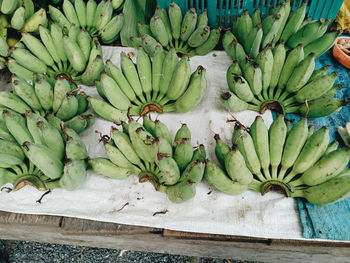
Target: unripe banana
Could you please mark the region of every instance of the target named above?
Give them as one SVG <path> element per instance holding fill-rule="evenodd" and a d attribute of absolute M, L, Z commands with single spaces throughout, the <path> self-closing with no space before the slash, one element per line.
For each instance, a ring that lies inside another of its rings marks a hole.
<path fill-rule="evenodd" d="M 254 143 L 251 136 L 250 135 L 243 127 L 239 126 L 240 127 L 235 127 L 235 129 L 232 136 L 232 143 L 237 146 L 244 158 L 247 166 L 251 173 L 256 174 L 256 175 L 261 177 L 261 167 L 259 159 L 254 146 Z"/>
<path fill-rule="evenodd" d="M 74 7 L 71 1 L 67 0 L 64 0 L 63 3 L 62 8 L 65 15 L 69 22 L 79 27 L 80 25 L 79 20 Z"/>
<path fill-rule="evenodd" d="M 300 89 L 297 93 L 295 97 L 295 101 L 302 103 L 307 100 L 308 101 L 319 98 L 333 87 L 335 81 L 338 76 L 338 72 L 334 72 L 321 77 L 320 78 L 313 81 Z"/>
<path fill-rule="evenodd" d="M 346 168 L 349 162 L 350 152 L 350 148 L 344 147 L 346 148 L 341 148 L 332 152 L 328 154 L 322 158 L 313 166 L 303 173 L 303 174 L 300 178 L 296 180 L 289 183 L 294 186 L 306 184 L 305 185 L 313 186 L 321 184 L 338 175 L 342 171 Z"/>
<path fill-rule="evenodd" d="M 175 146 L 174 153 L 174 157 L 173 157 L 176 162 L 178 166 L 181 171 L 185 169 L 190 162 L 191 162 L 193 154 L 193 148 L 189 139 L 185 138 L 179 141 L 175 141 L 174 146 Z"/>
<path fill-rule="evenodd" d="M 164 52 L 162 47 L 161 46 L 157 46 L 155 50 L 155 52 L 152 63 L 152 85 L 153 99 L 157 99 L 156 98 L 160 89 L 160 85 L 162 77 L 163 64 L 165 57 L 165 52 Z"/>
<path fill-rule="evenodd" d="M 194 197 L 196 193 L 196 188 L 194 183 L 190 180 L 185 180 L 174 185 L 167 187 L 166 190 L 167 195 L 170 201 L 174 203 L 181 203 L 186 201 Z"/>
<path fill-rule="evenodd" d="M 314 70 L 308 82 L 309 83 L 316 79 L 317 79 L 322 76 L 323 76 L 329 71 L 330 67 L 329 65 L 325 65 L 325 66 L 316 70 Z"/>
<path fill-rule="evenodd" d="M 86 128 L 91 125 L 88 125 L 87 117 L 86 117 L 83 115 L 78 115 L 73 118 L 69 120 L 64 123 L 65 127 L 69 128 L 74 130 L 75 132 L 80 133 L 86 129 Z"/>
<path fill-rule="evenodd" d="M 315 67 L 315 55 L 314 53 L 310 53 L 309 55 L 296 66 L 287 83 L 286 90 L 290 93 L 296 92 L 300 90 L 307 83 L 310 78 Z"/>
<path fill-rule="evenodd" d="M 255 9 L 255 10 L 252 16 L 251 17 L 253 25 L 254 26 L 258 26 L 256 25 L 261 24 L 262 20 L 261 22 L 260 9 Z"/>
<path fill-rule="evenodd" d="M 196 184 L 200 183 L 203 177 L 205 168 L 205 163 L 202 162 L 198 160 L 191 162 L 182 173 L 180 178 L 178 182 L 181 182 L 185 181 L 190 182 L 195 185 Z"/>
<path fill-rule="evenodd" d="M 246 190 L 248 189 L 248 185 L 242 185 L 237 182 L 233 182 L 232 180 L 228 178 L 221 168 L 212 162 L 208 161 L 207 160 L 204 176 L 207 181 L 217 189 L 222 192 L 231 195 L 237 195 L 242 193 Z"/>
<path fill-rule="evenodd" d="M 48 21 L 47 18 L 45 9 L 41 8 L 30 17 L 26 22 L 23 27 L 22 32 L 36 32 L 38 29 L 40 25 L 47 26 Z M 51 16 L 50 16 L 51 18 L 53 17 Z"/>
<path fill-rule="evenodd" d="M 261 116 L 257 116 L 250 128 L 250 134 L 252 138 L 261 166 L 264 172 L 266 178 L 271 178 L 269 170 L 270 163 L 269 136 L 269 132 Z"/>
<path fill-rule="evenodd" d="M 62 62 L 66 62 L 67 61 L 67 57 L 64 46 L 63 40 L 63 36 L 62 29 L 59 24 L 53 24 L 55 23 L 51 24 L 50 33 L 53 40 L 54 44 L 56 48 L 56 52 L 58 53 L 59 57 Z"/>
<path fill-rule="evenodd" d="M 228 110 L 234 112 L 239 112 L 244 111 L 248 109 L 248 103 L 244 101 L 237 97 L 234 93 L 230 92 L 225 92 L 220 96 L 220 100 L 224 107 Z"/>
<path fill-rule="evenodd" d="M 133 171 L 127 168 L 123 168 L 119 167 L 114 164 L 109 160 L 104 158 L 96 158 L 94 159 L 90 159 L 88 162 L 89 165 L 95 173 L 102 175 L 109 178 L 116 179 L 124 179 L 131 175 Z"/>
<path fill-rule="evenodd" d="M 317 38 L 317 34 L 319 30 L 319 25 L 320 27 L 319 21 L 313 21 L 303 27 L 290 37 L 286 44 L 290 48 L 294 48 L 299 44 L 303 44 L 304 46 L 308 45 L 311 41 Z"/>
<path fill-rule="evenodd" d="M 60 119 L 64 121 L 66 121 L 77 115 L 78 107 L 78 102 L 77 98 L 73 95 L 71 94 L 67 94 L 64 98 L 61 105 L 56 114 L 56 116 Z"/>
<path fill-rule="evenodd" d="M 87 175 L 86 170 L 86 166 L 85 161 L 81 160 L 71 160 L 69 159 L 65 161 L 65 162 L 63 174 L 59 182 L 60 187 L 64 188 L 64 189 L 72 191 L 76 189 L 80 186 L 82 185 L 85 180 Z"/>
<path fill-rule="evenodd" d="M 116 165 L 123 168 L 127 168 L 132 170 L 136 172 L 138 172 L 139 169 L 130 162 L 123 154 L 118 148 L 108 143 L 106 143 L 105 146 L 105 152 L 109 159 L 111 161 Z"/>
<path fill-rule="evenodd" d="M 86 26 L 86 19 L 87 21 L 86 12 L 86 5 L 84 1 L 82 0 L 75 0 L 74 4 L 74 8 L 76 12 L 77 18 L 78 16 L 79 25 L 75 24 L 78 26 L 80 25 L 80 27 L 85 28 Z"/>
<path fill-rule="evenodd" d="M 11 27 L 18 31 L 20 31 L 23 27 L 25 23 L 25 8 L 22 6 L 15 11 L 11 19 Z"/>
<path fill-rule="evenodd" d="M 60 108 L 63 101 L 68 92 L 71 90 L 71 87 L 68 81 L 63 75 L 59 75 L 56 79 L 55 85 L 54 88 L 54 96 L 53 103 L 52 108 L 53 106 L 53 112 L 56 113 L 59 109 Z"/>
<path fill-rule="evenodd" d="M 273 45 L 275 45 L 280 39 L 284 30 L 290 15 L 291 9 L 291 4 L 289 0 L 280 4 L 280 12 L 282 21 L 281 22 L 278 30 L 273 42 Z"/>
<path fill-rule="evenodd" d="M 14 77 L 13 76 L 12 82 L 12 86 L 14 93 L 18 96 L 28 105 L 33 109 L 37 110 L 41 110 L 41 105 L 35 93 L 34 88 L 30 85 L 24 80 Z"/>
<path fill-rule="evenodd" d="M 121 110 L 127 111 L 131 104 L 130 100 L 128 98 L 122 91 L 115 81 L 105 73 L 101 73 L 101 86 L 104 91 L 109 102 L 115 107 Z"/>
<path fill-rule="evenodd" d="M 9 92 L 7 92 L 3 91 L 5 92 L 0 92 L 0 105 L 3 106 L 4 106 L 17 112 L 22 114 L 26 112 L 27 110 L 31 110 L 30 108 L 21 98 L 14 94 Z"/>
<path fill-rule="evenodd" d="M 115 10 L 120 8 L 123 7 L 124 1 L 125 0 L 112 0 L 111 2 L 113 7 Z"/>
<path fill-rule="evenodd" d="M 141 34 L 142 44 L 143 47 L 147 53 L 148 54 L 152 57 L 154 56 L 156 46 L 160 45 L 160 43 L 155 39 L 151 36 L 146 34 L 143 34 L 142 36 Z"/>
<path fill-rule="evenodd" d="M 6 140 L 9 141 L 15 142 L 15 140 L 13 136 L 12 136 L 10 132 L 7 128 L 5 123 L 2 119 L 0 122 L 0 139 Z M 1 119 L 3 117 L 1 116 L 0 116 Z"/>
<path fill-rule="evenodd" d="M 232 42 L 232 41 L 237 40 L 236 38 L 231 31 L 227 30 L 224 35 L 223 38 L 222 43 L 225 50 L 228 54 L 229 54 L 228 50 Z"/>
<path fill-rule="evenodd" d="M 66 153 L 66 157 L 73 160 L 83 160 L 89 157 L 85 146 L 83 142 L 79 139 L 71 137 L 68 137 L 66 141 L 66 149 L 65 147 Z"/>
<path fill-rule="evenodd" d="M 279 89 L 283 89 L 286 86 L 289 79 L 296 66 L 304 59 L 304 52 L 303 47 L 302 45 L 298 45 L 295 49 L 291 50 L 288 55 L 284 64 L 279 80 L 278 85 Z"/>
<path fill-rule="evenodd" d="M 40 121 L 36 123 L 36 124 L 40 131 L 41 132 L 42 144 L 46 145 L 55 155 L 59 160 L 63 160 L 63 159 L 65 155 L 65 147 L 60 131 L 51 125 L 45 122 L 41 121 Z"/>
<path fill-rule="evenodd" d="M 150 28 L 152 32 L 152 34 L 161 45 L 165 47 L 167 46 L 169 42 L 168 33 L 162 20 L 159 15 L 156 15 L 152 17 L 150 23 Z"/>
<path fill-rule="evenodd" d="M 271 125 L 269 132 L 270 150 L 270 161 L 272 169 L 272 178 L 277 178 L 277 171 L 278 167 L 281 162 L 283 150 L 285 143 L 287 135 L 287 128 L 286 124 L 284 120 L 284 115 L 279 115 L 278 117 Z"/>
<path fill-rule="evenodd" d="M 113 12 L 111 1 L 106 1 L 102 8 L 101 9 L 100 17 L 95 20 L 95 25 L 98 30 L 102 30 L 108 23 L 112 18 Z M 96 12 L 98 12 L 98 7 L 97 10 Z"/>
<path fill-rule="evenodd" d="M 180 8 L 176 3 L 172 2 L 170 5 L 169 10 L 169 18 L 171 26 L 172 34 L 174 39 L 177 40 L 180 38 L 181 25 L 182 19 L 182 12 Z"/>
<path fill-rule="evenodd" d="M 207 88 L 207 83 L 205 75 L 206 74 L 206 70 L 201 66 L 199 66 L 196 71 L 192 74 L 189 85 L 186 91 L 179 97 L 175 103 L 176 111 L 179 112 L 187 112 L 189 111 L 198 105 L 203 97 Z"/>
<path fill-rule="evenodd" d="M 122 13 L 112 18 L 102 30 L 101 33 L 101 38 L 104 43 L 108 44 L 113 42 L 118 37 L 121 30 L 124 24 L 124 14 Z"/>
<path fill-rule="evenodd" d="M 152 83 L 152 67 L 150 58 L 146 53 L 142 47 L 141 46 L 138 50 L 137 59 L 137 69 L 139 77 L 140 82 L 142 86 L 143 93 L 146 95 L 146 99 L 149 100 L 151 99 Z"/>
<path fill-rule="evenodd" d="M 22 33 L 22 40 L 26 46 L 33 54 L 44 62 L 45 62 L 45 64 L 52 67 L 54 65 L 54 61 L 50 54 L 46 48 L 39 39 L 28 33 Z"/>
<path fill-rule="evenodd" d="M 296 109 L 298 113 L 305 117 L 314 118 L 326 116 L 333 114 L 339 111 L 344 106 L 348 105 L 348 102 L 343 100 L 332 98 L 325 97 L 327 98 L 321 97 L 323 98 L 316 99 L 303 104 Z"/>
<path fill-rule="evenodd" d="M 163 8 L 159 5 L 156 6 L 155 15 L 156 15 L 160 16 L 166 29 L 168 34 L 168 38 L 171 46 L 172 44 L 172 31 L 170 22 L 169 17 L 165 9 Z"/>
<path fill-rule="evenodd" d="M 118 148 L 130 162 L 136 165 L 142 169 L 144 168 L 144 167 L 134 148 L 131 143 L 130 139 L 128 135 L 116 129 L 112 129 L 112 137 L 113 141 Z"/>
<path fill-rule="evenodd" d="M 19 4 L 19 0 L 3 0 L 1 4 L 1 12 L 4 14 L 12 14 L 16 9 L 20 3 Z"/>
<path fill-rule="evenodd" d="M 0 186 L 2 186 L 7 183 L 14 184 L 18 177 L 18 175 L 9 171 L 9 170 L 2 168 L 0 168 Z"/>
<path fill-rule="evenodd" d="M 253 176 L 249 169 L 247 167 L 245 163 L 244 159 L 242 155 L 238 149 L 234 147 L 228 154 L 225 159 L 225 167 L 228 174 L 233 181 L 243 185 L 245 185 L 249 184 L 253 180 Z"/>
<path fill-rule="evenodd" d="M 62 26 L 63 27 L 70 28 L 68 27 L 72 24 L 71 23 L 60 10 L 50 5 L 49 6 L 49 14 L 51 19 L 56 23 Z M 90 0 L 92 1 L 94 0 Z"/>
<path fill-rule="evenodd" d="M 323 127 L 312 134 L 310 138 L 306 142 L 300 154 L 294 164 L 292 170 L 284 180 L 286 183 L 293 179 L 296 174 L 302 174 L 316 163 L 325 152 L 329 143 L 329 132 L 327 127 Z"/>
<path fill-rule="evenodd" d="M 23 145 L 26 154 L 30 161 L 37 167 L 48 177 L 51 179 L 56 179 L 61 177 L 63 173 L 63 169 L 64 167 L 60 160 L 53 153 L 49 148 L 43 145 L 31 143 L 26 141 Z"/>
<path fill-rule="evenodd" d="M 183 94 L 187 87 L 190 79 L 191 69 L 188 61 L 188 57 L 185 56 L 181 58 L 182 59 L 178 63 L 174 71 L 170 84 L 169 88 L 166 93 L 168 98 L 171 100 L 175 100 L 177 99 Z"/>
<path fill-rule="evenodd" d="M 136 68 L 134 64 L 130 58 L 123 52 L 121 54 L 121 68 L 124 75 L 127 80 L 137 96 L 141 98 L 143 97 L 142 85 L 141 85 Z"/>
<path fill-rule="evenodd" d="M 162 71 L 161 84 L 159 92 L 159 97 L 163 97 L 167 92 L 171 86 L 170 85 L 175 70 L 178 64 L 178 58 L 175 49 L 170 49 L 168 53 L 166 54 L 163 65 Z"/>
<path fill-rule="evenodd" d="M 254 99 L 254 95 L 250 88 L 248 83 L 243 77 L 236 75 L 235 77 L 234 75 L 232 86 L 230 89 L 242 100 L 248 102 L 252 101 Z"/>
<path fill-rule="evenodd" d="M 98 55 L 96 57 L 92 59 L 91 56 L 87 66 L 84 72 L 81 76 L 81 82 L 86 85 L 92 85 L 98 80 L 102 71 L 103 73 L 104 67 L 102 56 Z"/>
<path fill-rule="evenodd" d="M 215 48 L 218 43 L 220 39 L 221 33 L 221 28 L 217 28 L 210 31 L 210 34 L 207 40 L 201 45 L 194 50 L 195 54 L 198 55 L 203 56 L 207 54 Z"/>
<path fill-rule="evenodd" d="M 245 10 L 242 15 L 238 16 L 237 19 L 236 23 L 232 26 L 234 27 L 232 28 L 235 35 L 241 43 L 245 44 L 249 33 L 253 28 L 253 23 L 248 10 Z"/>
<path fill-rule="evenodd" d="M 202 26 L 198 28 L 191 34 L 191 35 L 188 40 L 187 43 L 190 47 L 196 48 L 200 46 L 207 41 L 208 38 L 210 33 L 210 27 L 208 26 Z"/>
<path fill-rule="evenodd" d="M 208 24 L 208 18 L 207 11 L 205 10 L 203 10 L 201 14 L 198 17 L 197 23 L 197 27 L 202 26 L 207 26 Z"/>
<path fill-rule="evenodd" d="M 177 163 L 173 158 L 160 153 L 157 156 L 157 164 L 159 171 L 160 169 L 160 174 L 158 175 L 160 183 L 164 184 L 165 185 L 173 185 L 177 183 L 180 177 L 180 171 Z"/>
<path fill-rule="evenodd" d="M 182 124 L 180 129 L 177 132 L 175 136 L 174 142 L 175 141 L 179 141 L 183 139 L 187 139 L 191 140 L 191 132 L 188 127 L 186 123 Z"/>
<path fill-rule="evenodd" d="M 47 68 L 46 64 L 35 56 L 31 54 L 28 50 L 16 48 L 11 51 L 11 55 L 16 61 L 18 63 L 22 66 L 31 71 L 37 73 L 41 74 L 46 73 L 47 69 Z"/>
<path fill-rule="evenodd" d="M 194 31 L 195 31 L 197 23 L 197 13 L 195 8 L 190 8 L 185 14 L 182 21 L 180 36 L 182 41 L 186 42 Z M 203 25 L 206 26 L 208 25 Z"/>
<path fill-rule="evenodd" d="M 224 169 L 225 167 L 225 160 L 228 155 L 228 154 L 230 151 L 230 147 L 222 141 L 222 140 L 219 135 L 220 134 L 215 134 L 214 138 L 216 142 L 215 150 L 215 154 L 220 164 Z"/>
<path fill-rule="evenodd" d="M 290 14 L 287 22 L 284 29 L 283 28 L 283 32 L 281 36 L 281 40 L 285 42 L 294 34 L 297 32 L 304 20 L 306 13 L 306 11 L 307 3 L 303 3 L 300 8 L 299 8 L 295 11 Z"/>
<path fill-rule="evenodd" d="M 274 57 L 273 67 L 271 75 L 270 87 L 273 88 L 275 88 L 278 84 L 278 83 L 282 70 L 284 64 L 286 59 L 286 51 L 285 47 L 284 42 L 280 42 L 272 51 L 273 51 L 273 59 Z"/>
<path fill-rule="evenodd" d="M 262 26 L 263 25 L 259 24 L 254 27 L 254 28 L 249 34 L 247 42 L 247 54 L 253 58 L 256 58 L 259 53 L 260 48 L 263 36 L 263 31 Z"/>
<path fill-rule="evenodd" d="M 122 111 L 115 108 L 102 100 L 96 99 L 97 98 L 88 97 L 88 100 L 92 108 L 98 115 L 107 120 L 110 121 L 114 122 L 119 123 L 122 121 L 127 119 L 127 113 L 126 111 Z"/>
<path fill-rule="evenodd" d="M 206 157 L 207 156 L 205 148 L 203 144 L 200 144 L 195 150 L 193 153 L 193 156 L 191 162 L 199 161 L 203 163 L 205 163 Z"/>
<path fill-rule="evenodd" d="M 88 29 L 89 29 L 94 26 L 95 12 L 96 12 L 97 4 L 95 0 L 88 0 L 87 4 L 86 5 L 86 25 Z"/>
<path fill-rule="evenodd" d="M 167 126 L 158 120 L 157 119 L 154 123 L 154 135 L 155 137 L 159 137 L 165 139 L 171 146 L 172 142 L 172 137 L 170 132 Z"/>
<path fill-rule="evenodd" d="M 245 69 L 244 73 L 244 77 L 247 81 L 249 84 L 249 86 L 254 95 L 258 95 L 261 93 L 262 89 L 262 72 L 260 68 L 259 64 L 255 63 L 251 64 L 252 63 L 248 63 L 248 65 Z"/>
<path fill-rule="evenodd" d="M 319 38 L 315 40 L 305 47 L 305 55 L 307 55 L 313 52 L 314 54 L 315 52 L 316 57 L 319 57 L 320 56 L 330 49 L 333 45 L 336 39 L 339 35 L 342 32 L 338 31 L 334 31 L 326 34 Z"/>
<path fill-rule="evenodd" d="M 4 163 L 6 163 L 10 165 L 17 165 L 23 163 L 25 156 L 21 148 L 22 147 L 19 147 L 17 143 L 0 139 L 0 146 L 1 150 L 0 155 L 0 161 Z"/>
<path fill-rule="evenodd" d="M 276 36 L 281 25 L 283 21 L 282 17 L 281 19 L 281 14 L 277 14 L 274 16 L 274 20 L 272 25 L 267 34 L 264 34 L 261 44 L 261 48 L 265 48 L 267 45 L 272 44 L 272 43 Z"/>
<path fill-rule="evenodd" d="M 273 54 L 270 46 L 268 46 L 261 52 L 260 52 L 256 59 L 257 62 L 260 66 L 262 73 L 262 82 L 263 90 L 267 90 L 270 85 L 271 80 L 271 76 L 273 68 L 273 64 L 274 60 Z"/>
<path fill-rule="evenodd" d="M 84 71 L 87 61 L 82 51 L 77 43 L 77 42 L 66 36 L 63 36 L 63 41 L 65 49 L 66 54 L 69 61 L 75 71 L 80 72 Z"/>
<path fill-rule="evenodd" d="M 305 143 L 308 138 L 308 131 L 307 120 L 308 119 L 304 118 L 299 121 L 299 122 L 295 124 L 291 130 L 288 133 L 284 148 L 282 157 L 281 162 L 282 167 L 278 176 L 279 179 L 283 179 L 285 172 L 291 167 L 292 167 L 299 155 Z"/>

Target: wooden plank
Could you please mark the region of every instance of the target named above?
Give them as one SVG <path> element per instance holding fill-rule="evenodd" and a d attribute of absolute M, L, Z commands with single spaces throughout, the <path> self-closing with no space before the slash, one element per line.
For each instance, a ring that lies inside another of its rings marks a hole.
<path fill-rule="evenodd" d="M 0 235 L 2 239 L 17 240 L 23 240 L 74 245 L 132 250 L 207 257 L 233 258 L 239 260 L 245 260 L 275 262 L 288 262 L 292 263 L 299 262 L 349 262 L 350 254 L 350 243 L 338 242 L 331 248 L 326 248 L 324 244 L 316 242 L 267 239 L 260 239 L 249 237 L 243 237 L 201 234 L 164 230 L 158 228 L 142 227 L 108 223 L 73 218 L 61 217 L 24 215 L 0 212 Z"/>

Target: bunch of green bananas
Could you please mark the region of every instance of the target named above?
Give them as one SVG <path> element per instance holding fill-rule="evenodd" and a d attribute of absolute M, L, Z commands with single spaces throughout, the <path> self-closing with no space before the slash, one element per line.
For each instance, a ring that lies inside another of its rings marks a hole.
<path fill-rule="evenodd" d="M 118 37 L 124 23 L 124 17 L 122 13 L 118 15 L 113 15 L 113 5 L 118 5 L 122 1 L 101 1 L 98 5 L 95 0 L 90 0 L 86 3 L 82 0 L 75 0 L 74 4 L 68 0 L 64 0 L 62 5 L 63 13 L 58 9 L 52 6 L 49 6 L 49 14 L 51 19 L 56 23 L 68 29 L 73 25 L 79 28 L 86 30 L 93 37 L 99 37 L 103 43 L 109 44 L 115 41 Z"/>
<path fill-rule="evenodd" d="M 221 95 L 221 101 L 228 110 L 235 112 L 243 111 L 248 109 L 263 113 L 268 109 L 274 109 L 281 113 L 293 113 L 312 118 L 326 116 L 334 113 L 341 109 L 347 102 L 339 99 L 333 98 L 336 93 L 343 86 L 339 85 L 333 86 L 338 76 L 337 72 L 327 73 L 330 67 L 326 66 L 315 71 L 315 53 L 307 54 L 302 44 L 287 52 L 283 42 L 281 42 L 273 48 L 269 45 L 257 55 L 254 60 L 247 57 L 241 45 L 236 41 L 231 42 L 225 40 L 232 38 L 232 33 L 227 32 L 224 37 L 224 45 L 227 52 L 234 60 L 227 72 L 227 80 L 230 92 L 226 92 Z"/>
<path fill-rule="evenodd" d="M 112 5 L 113 9 L 117 10 L 121 10 L 123 8 L 125 0 L 111 0 Z M 64 1 L 62 0 L 49 0 L 49 2 L 52 2 L 54 4 L 60 4 Z M 75 4 L 76 0 L 71 0 L 69 1 L 73 3 L 71 4 Z M 101 0 L 98 0 L 95 2 L 101 2 Z M 105 0 L 102 0 L 103 1 Z"/>
<path fill-rule="evenodd" d="M 58 129 L 60 129 L 61 121 L 65 121 L 65 126 L 74 130 L 78 133 L 81 132 L 94 123 L 94 115 L 88 112 L 88 105 L 87 98 L 84 92 L 78 93 L 78 89 L 76 85 L 64 78 L 63 74 L 58 76 L 55 81 L 45 76 L 38 76 L 32 84 L 16 76 L 12 76 L 12 92 L 8 92 L 6 91 L 0 92 L 0 108 L 9 109 L 20 114 L 24 114 L 28 111 L 32 111 L 44 117 L 46 114 L 48 121 Z"/>
<path fill-rule="evenodd" d="M 153 58 L 149 57 L 143 48 L 139 47 L 135 65 L 131 59 L 133 53 L 126 54 L 122 51 L 120 63 L 121 70 L 114 65 L 110 60 L 106 62 L 105 71 L 101 75 L 100 81 L 96 83 L 96 87 L 99 94 L 105 101 L 90 97 L 88 99 L 93 110 L 104 119 L 118 123 L 127 119 L 127 115 L 139 115 L 143 116 L 149 112 L 153 111 L 158 113 L 175 111 L 180 112 L 187 112 L 196 106 L 201 100 L 205 92 L 207 86 L 207 82 L 205 76 L 205 69 L 200 65 L 192 75 L 188 59 L 185 55 L 179 60 L 174 48 L 165 54 L 161 46 L 156 46 L 156 53 Z"/>
<path fill-rule="evenodd" d="M 201 15 L 197 16 L 196 9 L 192 8 L 183 15 L 179 6 L 173 2 L 170 5 L 168 14 L 161 6 L 157 5 L 155 15 L 151 18 L 150 25 L 138 24 L 138 30 L 141 36 L 141 39 L 137 38 L 133 39 L 143 46 L 149 55 L 153 56 L 156 45 L 160 45 L 167 49 L 175 48 L 176 52 L 190 56 L 201 55 L 205 55 L 214 49 L 220 40 L 221 33 L 221 29 L 219 28 L 211 30 L 208 24 L 208 19 L 206 11 L 203 11 Z"/>
<path fill-rule="evenodd" d="M 60 74 L 65 74 L 69 78 L 73 79 L 87 85 L 93 85 L 95 81 L 99 76 L 104 67 L 102 57 L 102 49 L 97 39 L 92 39 L 86 31 L 73 26 L 70 29 L 68 35 L 64 35 L 61 26 L 57 24 L 51 24 L 49 29 L 39 25 L 39 31 L 40 39 L 29 33 L 22 33 L 22 38 L 20 43 L 10 49 L 9 53 L 10 57 L 8 64 L 9 71 L 24 79 L 29 80 L 33 78 L 33 72 L 41 75 L 46 74 L 54 78 Z"/>
<path fill-rule="evenodd" d="M 194 151 L 191 142 L 191 133 L 185 123 L 177 132 L 173 143 L 171 134 L 166 126 L 158 120 L 154 122 L 148 117 L 144 116 L 142 125 L 131 119 L 126 123 L 123 124 L 123 131 L 113 128 L 111 132 L 112 140 L 107 136 L 103 136 L 105 144 L 105 151 L 108 158 L 98 158 L 89 160 L 89 164 L 94 172 L 110 178 L 119 179 L 123 179 L 133 174 L 138 175 L 140 182 L 144 182 L 149 181 L 154 185 L 157 191 L 161 191 L 166 193 L 170 201 L 178 203 L 188 200 L 194 197 L 196 193 L 196 186 L 202 179 L 205 167 L 204 163 L 206 156 L 205 150 L 202 144 Z"/>
<path fill-rule="evenodd" d="M 220 191 L 233 195 L 240 194 L 248 188 L 264 194 L 275 188 L 280 188 L 288 197 L 305 197 L 310 203 L 322 205 L 338 201 L 350 196 L 350 171 L 348 167 L 350 155 L 350 147 L 338 148 L 338 142 L 329 143 L 330 138 L 327 127 L 323 127 L 314 132 L 314 127 L 308 127 L 306 118 L 302 119 L 292 127 L 287 124 L 283 115 L 279 115 L 268 129 L 261 117 L 257 117 L 249 130 L 237 123 L 232 136 L 233 147 L 231 148 L 221 140 L 219 136 L 215 135 L 216 143 L 215 151 L 220 167 L 211 161 L 207 163 L 205 178 Z"/>
<path fill-rule="evenodd" d="M 17 190 L 26 185 L 31 185 L 40 190 L 47 190 L 61 187 L 69 190 L 73 190 L 80 186 L 85 180 L 86 176 L 86 168 L 85 159 L 88 157 L 86 149 L 78 134 L 73 130 L 62 126 L 62 130 L 54 127 L 44 118 L 38 114 L 26 110 L 25 117 L 11 110 L 2 110 L 0 125 L 0 148 L 2 149 L 0 155 L 0 186 L 9 183 Z"/>
<path fill-rule="evenodd" d="M 254 58 L 258 55 L 259 51 L 264 49 L 269 45 L 273 47 L 280 41 L 285 42 L 288 48 L 295 48 L 298 44 L 303 44 L 305 48 L 305 53 L 306 57 L 311 52 L 315 53 L 317 58 L 329 49 L 334 43 L 337 34 L 331 33 L 326 33 L 331 21 L 322 19 L 318 21 L 312 21 L 310 17 L 305 19 L 307 3 L 305 1 L 299 9 L 291 12 L 290 0 L 287 0 L 276 7 L 269 10 L 268 14 L 264 17 L 261 16 L 258 8 L 251 16 L 247 10 L 242 15 L 238 16 L 232 26 L 232 31 L 237 39 L 243 47 L 247 55 Z"/>
<path fill-rule="evenodd" d="M 37 32 L 39 25 L 44 25 L 46 26 L 48 22 L 45 9 L 40 9 L 35 12 L 35 8 L 34 4 L 32 0 L 0 0 L 1 9 L 0 7 L 1 15 L 7 20 L 1 23 L 2 28 L 6 24 L 5 28 L 11 28 L 18 31 L 27 32 Z M 6 37 L 2 33 L 2 37 Z"/>
<path fill-rule="evenodd" d="M 345 127 L 338 127 L 338 132 L 343 141 L 345 145 L 349 147 L 350 145 L 350 119 L 348 123 L 347 122 Z"/>

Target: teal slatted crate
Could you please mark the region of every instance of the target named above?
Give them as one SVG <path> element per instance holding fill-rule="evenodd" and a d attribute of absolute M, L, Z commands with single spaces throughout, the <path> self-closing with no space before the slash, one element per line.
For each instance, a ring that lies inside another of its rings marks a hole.
<path fill-rule="evenodd" d="M 199 14 L 204 10 L 208 10 L 209 23 L 211 27 L 223 26 L 227 27 L 231 25 L 233 17 L 240 14 L 245 10 L 252 12 L 257 8 L 260 8 L 262 14 L 265 14 L 270 8 L 275 6 L 284 1 L 285 0 L 156 0 L 163 8 L 168 8 L 171 2 L 174 2 L 178 4 L 184 12 L 190 8 L 195 7 Z M 294 10 L 300 6 L 304 1 L 308 3 L 307 14 L 316 20 L 322 18 L 329 19 L 335 19 L 336 16 L 344 0 L 291 0 L 292 9 Z"/>

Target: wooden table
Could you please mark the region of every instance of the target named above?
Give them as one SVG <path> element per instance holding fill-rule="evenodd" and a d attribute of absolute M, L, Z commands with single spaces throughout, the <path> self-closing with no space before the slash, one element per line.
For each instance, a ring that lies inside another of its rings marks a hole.
<path fill-rule="evenodd" d="M 0 239 L 11 240 L 21 240 L 84 246 L 121 249 L 185 255 L 192 256 L 211 257 L 232 258 L 242 260 L 246 260 L 270 262 L 315 262 L 319 263 L 324 262 L 331 263 L 344 262 L 350 262 L 350 243 L 338 242 L 304 241 L 254 238 L 235 236 L 200 234 L 172 231 L 164 229 L 124 225 L 57 216 L 44 216 L 10 213 L 0 211 Z"/>

